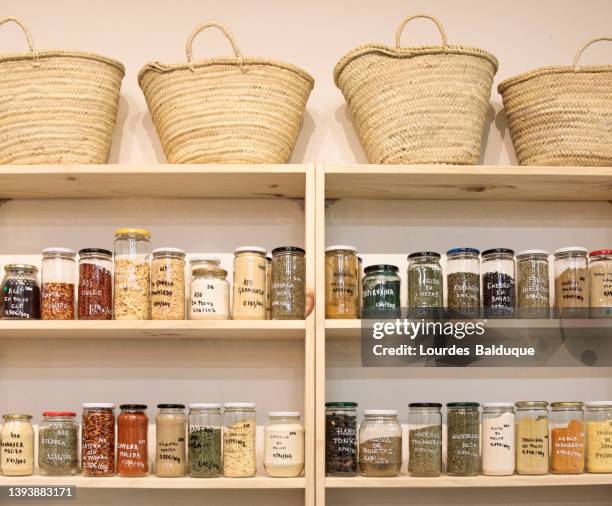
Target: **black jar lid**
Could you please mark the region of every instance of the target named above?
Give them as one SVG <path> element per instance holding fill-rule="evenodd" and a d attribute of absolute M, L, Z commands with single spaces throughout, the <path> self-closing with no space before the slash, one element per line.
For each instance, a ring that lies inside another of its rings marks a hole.
<path fill-rule="evenodd" d="M 493 249 L 488 249 L 482 252 L 482 257 L 487 256 L 493 254 L 501 254 L 514 255 L 514 250 L 507 248 L 491 248 Z"/>
<path fill-rule="evenodd" d="M 122 404 L 119 406 L 121 410 L 138 411 L 147 409 L 147 405 L 141 404 Z"/>
<path fill-rule="evenodd" d="M 78 253 L 79 255 L 90 254 L 99 254 L 103 255 L 112 256 L 112 252 L 109 250 L 101 248 L 83 248 L 85 249 L 80 249 Z"/>
<path fill-rule="evenodd" d="M 417 402 L 413 403 L 409 403 L 408 407 L 411 408 L 442 408 L 442 404 L 440 403 L 422 403 Z"/>
<path fill-rule="evenodd" d="M 419 252 L 415 252 L 408 255 L 408 259 L 418 258 L 423 257 L 431 257 L 439 259 L 442 257 L 439 253 L 430 251 L 421 251 Z"/>
<path fill-rule="evenodd" d="M 305 254 L 305 250 L 303 248 L 291 246 L 285 246 L 281 247 L 278 247 L 271 250 L 272 255 L 275 255 L 283 253 L 300 253 Z"/>
<path fill-rule="evenodd" d="M 479 408 L 480 404 L 476 402 L 451 402 L 446 404 L 447 409 L 448 408 Z"/>
<path fill-rule="evenodd" d="M 397 273 L 399 270 L 397 266 L 388 264 L 377 264 L 366 267 L 363 272 L 366 273 L 377 271 L 389 271 Z"/>
<path fill-rule="evenodd" d="M 158 404 L 157 407 L 159 409 L 185 409 L 185 405 L 183 404 L 177 404 L 168 403 L 164 404 Z"/>
<path fill-rule="evenodd" d="M 348 401 L 350 402 L 326 402 L 325 405 L 327 407 L 333 407 L 331 408 L 338 407 L 358 407 L 358 403 L 356 402 L 352 402 Z"/>

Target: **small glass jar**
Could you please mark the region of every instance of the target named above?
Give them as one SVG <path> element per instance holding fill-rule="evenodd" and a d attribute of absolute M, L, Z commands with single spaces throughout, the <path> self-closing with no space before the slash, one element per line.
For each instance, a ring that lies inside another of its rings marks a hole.
<path fill-rule="evenodd" d="M 585 463 L 585 441 L 584 406 L 582 402 L 555 402 L 551 404 L 550 427 L 550 434 L 551 472 L 557 474 L 580 474 L 584 471 Z"/>
<path fill-rule="evenodd" d="M 325 458 L 326 464 L 326 476 L 355 476 L 357 472 L 357 410 L 358 404 L 354 402 L 326 402 L 325 434 L 326 440 Z"/>
<path fill-rule="evenodd" d="M 108 250 L 99 248 L 88 248 L 79 250 L 79 275 L 78 298 L 78 320 L 111 320 L 113 316 L 112 252 Z"/>
<path fill-rule="evenodd" d="M 253 477 L 256 473 L 256 412 L 254 403 L 225 403 L 224 408 L 223 420 L 224 424 L 223 437 L 223 467 L 225 476 L 237 478 L 244 477 Z"/>
<path fill-rule="evenodd" d="M 475 318 L 480 315 L 481 301 L 480 268 L 480 262 L 479 260 L 480 250 L 472 248 L 455 248 L 447 251 L 447 261 L 446 265 L 447 273 L 447 306 L 451 317 L 462 317 Z"/>
<path fill-rule="evenodd" d="M 27 264 L 9 264 L 4 267 L 5 271 L 5 275 L 2 282 L 2 304 L 0 308 L 0 314 L 2 318 L 7 320 L 40 319 L 40 288 L 38 283 L 37 274 L 38 270 L 35 266 Z"/>
<path fill-rule="evenodd" d="M 610 446 L 612 439 L 612 401 L 595 401 L 585 403 L 585 413 L 587 438 L 587 448 L 586 471 L 590 473 L 612 473 L 612 450 Z"/>
<path fill-rule="evenodd" d="M 185 414 L 185 406 L 182 404 L 158 404 L 159 411 L 156 417 L 156 459 L 155 472 L 158 477 L 177 477 L 186 475 L 186 445 L 187 417 Z"/>
<path fill-rule="evenodd" d="M 300 412 L 270 412 L 268 416 L 268 422 L 264 430 L 264 467 L 267 474 L 272 477 L 298 477 L 304 468 L 305 460 L 304 426 L 300 423 Z"/>
<path fill-rule="evenodd" d="M 193 271 L 190 289 L 190 307 L 189 318 L 192 320 L 225 320 L 229 319 L 230 313 L 230 288 L 227 279 L 227 271 L 220 268 L 208 269 L 210 268 L 200 268 Z"/>
<path fill-rule="evenodd" d="M 522 401 L 515 404 L 516 414 L 516 470 L 518 474 L 527 475 L 540 475 L 547 474 L 549 470 L 549 428 L 548 403 L 544 401 Z"/>
<path fill-rule="evenodd" d="M 246 246 L 234 249 L 232 313 L 232 320 L 266 320 L 266 278 L 267 274 L 266 249 L 253 246 Z"/>
<path fill-rule="evenodd" d="M 435 252 L 418 252 L 408 255 L 408 307 L 412 314 L 419 317 L 432 317 L 436 313 L 431 310 L 442 308 L 443 304 L 443 276 L 442 269 L 440 265 L 440 254 Z"/>
<path fill-rule="evenodd" d="M 167 248 L 154 249 L 151 264 L 151 320 L 185 320 L 185 252 L 179 248 Z"/>
<path fill-rule="evenodd" d="M 589 276 L 591 317 L 596 318 L 608 318 L 612 317 L 612 250 L 607 249 L 592 251 L 589 255 Z"/>
<path fill-rule="evenodd" d="M 588 260 L 587 259 L 587 249 L 579 247 L 567 247 L 556 250 L 554 254 L 555 260 L 555 304 L 560 316 L 564 318 L 583 318 L 588 317 L 588 308 L 590 301 Z"/>
<path fill-rule="evenodd" d="M 124 228 L 115 231 L 114 254 L 114 319 L 119 320 L 150 320 L 150 254 L 151 250 L 150 239 L 150 232 L 144 229 Z"/>
<path fill-rule="evenodd" d="M 548 318 L 550 315 L 550 288 L 548 252 L 544 250 L 525 250 L 517 254 L 517 316 L 520 318 Z"/>
<path fill-rule="evenodd" d="M 515 295 L 515 270 L 514 251 L 506 248 L 496 248 L 487 250 L 482 253 L 482 264 L 481 268 L 482 276 L 483 304 L 484 316 L 488 318 L 513 318 L 516 304 Z"/>
<path fill-rule="evenodd" d="M 75 419 L 77 413 L 71 412 L 43 412 L 43 419 L 38 429 L 38 465 L 40 473 L 47 476 L 66 476 L 75 475 L 80 473 L 78 447 L 79 426 Z"/>
<path fill-rule="evenodd" d="M 31 421 L 32 416 L 23 414 L 8 414 L 3 416 L 4 422 L 0 431 L 0 470 L 4 476 L 27 476 L 33 474 L 34 470 L 34 457 L 35 453 L 34 432 Z"/>
<path fill-rule="evenodd" d="M 213 478 L 222 475 L 222 433 L 223 427 L 221 409 L 221 405 L 214 403 L 189 404 L 188 450 L 189 475 L 194 478 Z"/>
<path fill-rule="evenodd" d="M 190 272 L 193 274 L 194 271 L 200 269 L 206 269 L 213 270 L 219 268 L 221 264 L 221 260 L 216 257 L 212 257 L 201 255 L 192 255 L 189 260 Z"/>
<path fill-rule="evenodd" d="M 364 419 L 359 430 L 359 467 L 363 476 L 380 477 L 393 477 L 399 474 L 402 464 L 402 428 L 398 420 L 396 410 L 364 410 Z"/>
<path fill-rule="evenodd" d="M 362 318 L 398 318 L 401 316 L 400 289 L 401 280 L 398 274 L 399 270 L 397 266 L 384 264 L 379 264 L 366 267 L 364 276 L 362 292 L 363 296 L 362 313 Z"/>
<path fill-rule="evenodd" d="M 409 403 L 408 422 L 409 427 L 408 438 L 408 472 L 411 476 L 424 477 L 435 477 L 440 475 L 442 471 L 442 404 L 436 403 Z"/>
<path fill-rule="evenodd" d="M 325 249 L 325 298 L 326 318 L 333 319 L 354 319 L 359 318 L 360 311 L 359 290 L 359 281 L 360 277 L 356 249 L 350 246 L 332 246 Z"/>
<path fill-rule="evenodd" d="M 110 403 L 84 403 L 83 407 L 82 422 L 82 468 L 84 476 L 112 476 L 115 471 L 115 427 L 114 404 Z"/>
<path fill-rule="evenodd" d="M 505 476 L 514 474 L 516 458 L 515 441 L 515 420 L 514 403 L 488 403 L 483 405 L 482 420 L 482 474 L 490 476 Z"/>
<path fill-rule="evenodd" d="M 41 320 L 73 320 L 75 315 L 75 300 L 76 254 L 74 250 L 63 248 L 48 248 L 43 250 L 42 259 L 41 282 Z"/>
<path fill-rule="evenodd" d="M 455 402 L 447 404 L 447 474 L 455 476 L 474 476 L 478 474 L 479 467 L 480 423 L 479 404 L 471 402 Z"/>
<path fill-rule="evenodd" d="M 271 320 L 279 320 L 304 319 L 305 313 L 305 282 L 306 270 L 304 249 L 296 247 L 280 247 L 272 250 L 271 282 Z"/>
<path fill-rule="evenodd" d="M 119 407 L 121 411 L 117 419 L 117 467 L 119 475 L 123 477 L 140 477 L 145 476 L 148 472 L 148 418 L 145 412 L 147 408 L 147 405 L 135 404 L 124 404 Z"/>
<path fill-rule="evenodd" d="M 266 321 L 271 319 L 272 295 L 271 297 L 272 273 L 272 256 L 268 254 L 266 257 Z"/>

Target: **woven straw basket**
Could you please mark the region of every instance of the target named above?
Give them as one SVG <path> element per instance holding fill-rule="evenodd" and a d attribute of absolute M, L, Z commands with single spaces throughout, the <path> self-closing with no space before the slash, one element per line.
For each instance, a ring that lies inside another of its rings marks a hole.
<path fill-rule="evenodd" d="M 25 34 L 30 51 L 26 53 L 10 54 L 0 54 L 0 164 L 52 164 L 107 163 L 117 114 L 120 88 L 125 69 L 121 63 L 90 53 L 67 51 L 38 51 L 34 49 L 30 33 L 19 20 L 9 17 L 0 20 L 0 25 L 9 22 L 17 23 Z"/>
<path fill-rule="evenodd" d="M 369 44 L 356 48 L 340 60 L 334 70 L 335 83 L 345 96 L 354 124 L 370 163 L 392 164 L 427 163 L 456 164 L 476 164 L 479 160 L 481 141 L 487 113 L 493 78 L 498 66 L 496 58 L 484 50 L 447 44 L 447 36 L 440 22 L 435 17 L 419 14 L 405 19 L 397 30 L 394 48 L 376 44 Z M 405 25 L 415 18 L 428 18 L 436 24 L 442 36 L 442 46 L 401 47 L 400 38 Z"/>
<path fill-rule="evenodd" d="M 521 165 L 596 166 L 612 166 L 612 65 L 603 65 L 579 67 L 578 62 L 584 50 L 593 43 L 604 40 L 612 42 L 612 37 L 603 37 L 590 40 L 577 52 L 572 66 L 545 67 L 508 79 L 499 85 L 510 126 L 510 132 L 518 160 Z"/>
<path fill-rule="evenodd" d="M 243 58 L 233 38 L 223 25 L 211 22 L 198 26 L 189 36 L 186 47 L 187 63 L 168 65 L 157 62 L 148 63 L 139 73 L 139 82 L 144 94 L 167 158 L 170 163 L 286 163 L 293 149 L 300 127 L 308 97 L 315 82 L 306 72 L 290 64 L 259 58 Z M 203 30 L 212 27 L 220 29 L 231 44 L 235 58 L 218 58 L 194 61 L 192 50 L 193 39 Z"/>

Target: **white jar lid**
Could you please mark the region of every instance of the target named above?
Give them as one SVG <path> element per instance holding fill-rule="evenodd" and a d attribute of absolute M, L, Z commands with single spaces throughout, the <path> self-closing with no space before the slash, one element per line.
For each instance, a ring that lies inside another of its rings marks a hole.
<path fill-rule="evenodd" d="M 226 409 L 230 408 L 240 408 L 253 409 L 256 407 L 256 403 L 244 402 L 232 402 L 228 403 L 224 403 L 223 407 Z"/>
<path fill-rule="evenodd" d="M 398 410 L 364 410 L 364 416 L 393 416 L 398 414 Z"/>
<path fill-rule="evenodd" d="M 586 408 L 599 407 L 612 407 L 612 401 L 588 401 L 590 402 L 585 402 L 584 405 Z"/>
<path fill-rule="evenodd" d="M 531 249 L 529 250 L 525 250 L 521 251 L 516 254 L 517 258 L 522 256 L 533 255 L 549 255 L 549 252 L 545 250 L 539 249 Z"/>
<path fill-rule="evenodd" d="M 299 412 L 292 412 L 288 411 L 288 412 L 275 411 L 273 412 L 269 412 L 268 415 L 271 418 L 279 418 L 296 417 L 300 417 L 301 413 Z"/>
<path fill-rule="evenodd" d="M 483 409 L 492 408 L 513 408 L 515 407 L 515 403 L 511 402 L 491 402 L 489 403 L 483 403 L 482 405 Z"/>
<path fill-rule="evenodd" d="M 347 245 L 333 245 L 325 248 L 325 252 L 335 251 L 340 250 L 354 251 L 356 254 L 357 250 L 355 247 Z"/>
<path fill-rule="evenodd" d="M 160 248 L 157 248 L 152 251 L 153 255 L 161 253 L 173 253 L 185 255 L 185 251 L 179 248 L 169 247 L 164 247 Z"/>
<path fill-rule="evenodd" d="M 261 247 L 255 246 L 242 246 L 234 249 L 234 254 L 241 252 L 254 252 L 261 253 L 265 255 L 267 251 L 266 250 L 266 249 Z"/>
<path fill-rule="evenodd" d="M 113 403 L 83 403 L 82 406 L 84 408 L 88 408 L 111 409 L 115 408 L 115 404 Z"/>
<path fill-rule="evenodd" d="M 189 409 L 219 409 L 221 408 L 221 404 L 219 403 L 192 403 L 188 405 Z"/>
<path fill-rule="evenodd" d="M 587 253 L 587 249 L 583 247 L 580 247 L 575 246 L 571 247 L 566 247 L 560 248 L 554 251 L 554 255 L 571 252 L 585 253 L 586 254 Z"/>
<path fill-rule="evenodd" d="M 60 247 L 51 247 L 43 249 L 42 253 L 45 254 L 54 253 L 63 254 L 76 255 L 76 251 L 72 249 L 68 248 Z"/>

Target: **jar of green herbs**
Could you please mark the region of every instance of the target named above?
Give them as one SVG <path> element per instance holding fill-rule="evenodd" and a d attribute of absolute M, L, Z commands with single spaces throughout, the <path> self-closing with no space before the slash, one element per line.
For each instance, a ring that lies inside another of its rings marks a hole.
<path fill-rule="evenodd" d="M 208 478 L 217 477 L 222 474 L 222 422 L 221 405 L 216 403 L 189 404 L 188 429 L 188 454 L 189 476 L 196 478 Z"/>
<path fill-rule="evenodd" d="M 479 465 L 480 421 L 479 404 L 471 402 L 455 402 L 447 404 L 447 474 L 457 476 L 473 476 L 478 474 Z"/>
<path fill-rule="evenodd" d="M 517 316 L 520 318 L 548 318 L 550 314 L 550 289 L 548 252 L 544 250 L 526 250 L 518 253 L 516 257 L 517 273 L 517 281 L 516 285 L 517 297 Z"/>
<path fill-rule="evenodd" d="M 44 412 L 42 421 L 38 431 L 38 466 L 41 474 L 48 476 L 67 476 L 79 474 L 78 438 L 79 427 L 76 421 L 76 412 Z"/>
<path fill-rule="evenodd" d="M 408 256 L 408 306 L 412 316 L 422 317 L 433 316 L 437 310 L 443 306 L 443 274 L 440 262 L 440 253 L 424 251 L 413 253 Z"/>
<path fill-rule="evenodd" d="M 364 271 L 363 287 L 362 291 L 363 297 L 363 301 L 362 318 L 397 318 L 401 315 L 400 298 L 400 278 L 398 274 L 399 270 L 397 266 L 382 264 L 368 266 Z"/>

